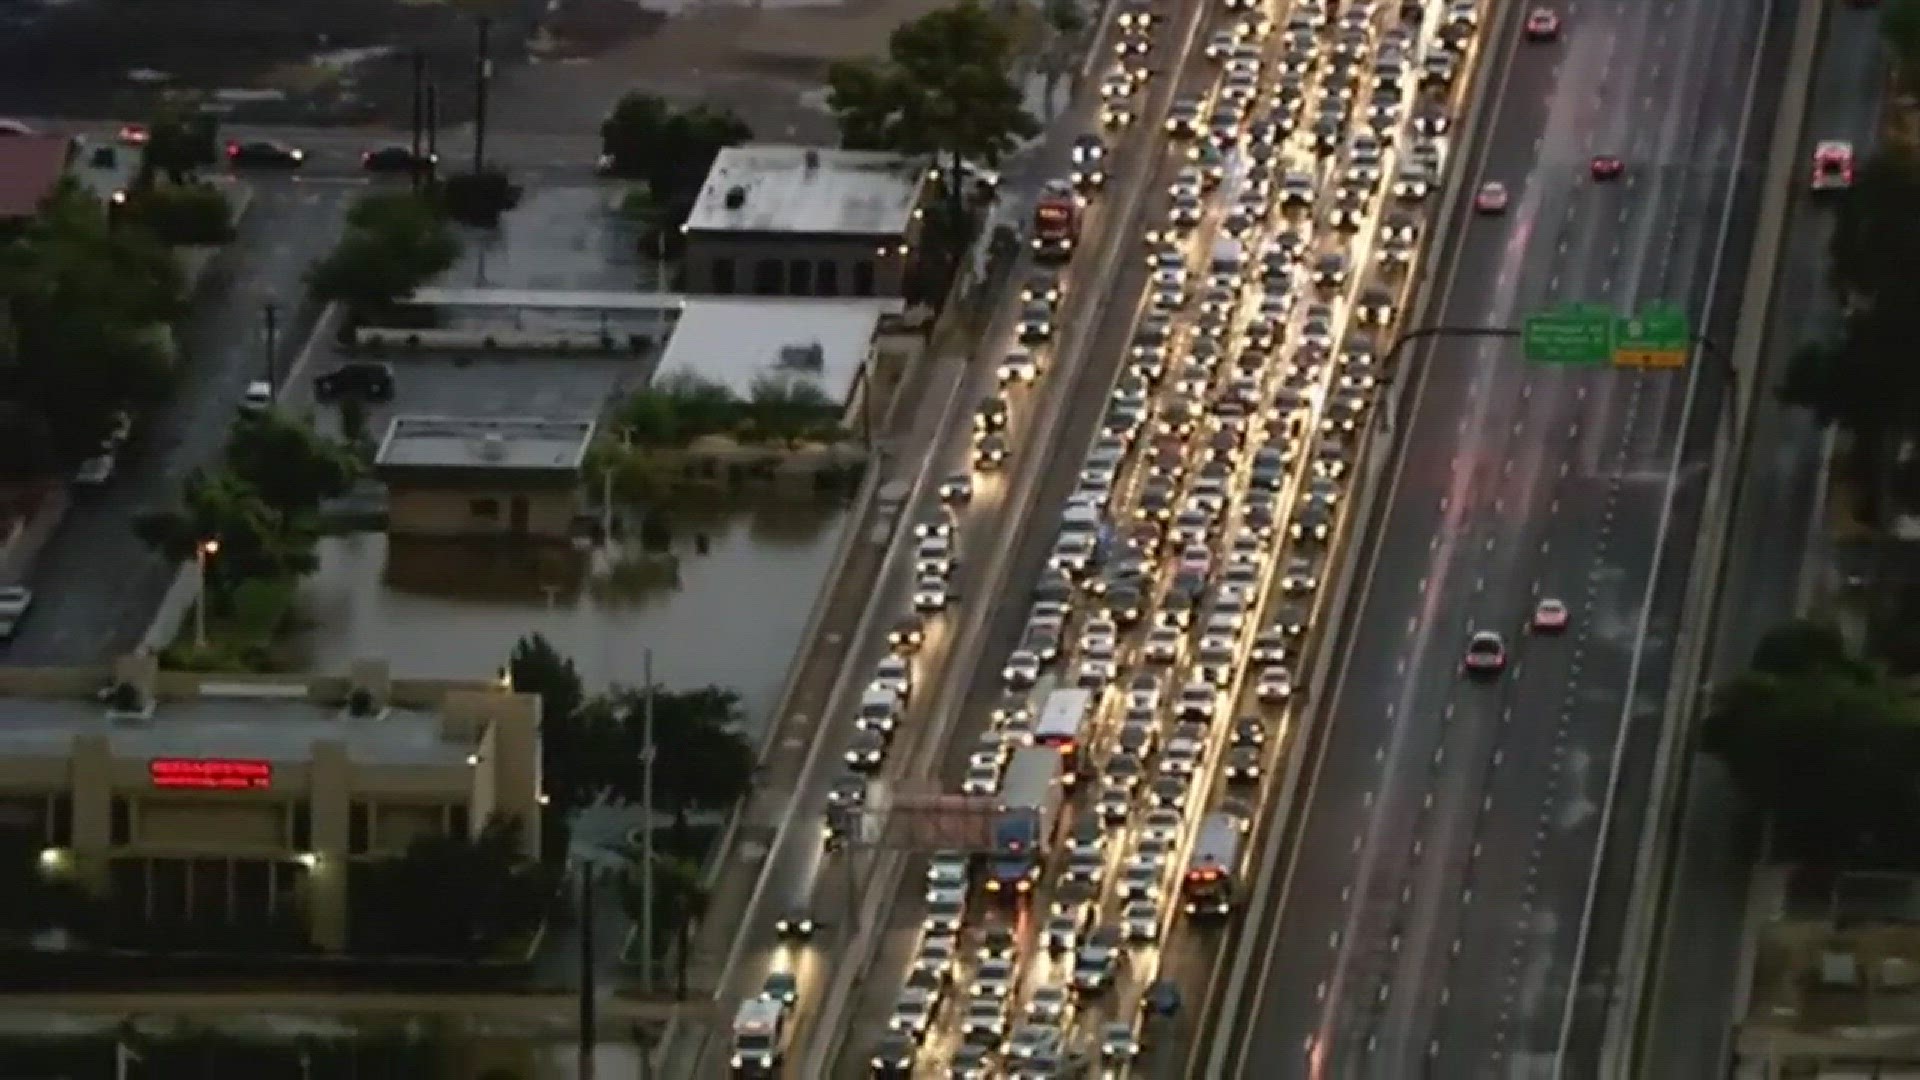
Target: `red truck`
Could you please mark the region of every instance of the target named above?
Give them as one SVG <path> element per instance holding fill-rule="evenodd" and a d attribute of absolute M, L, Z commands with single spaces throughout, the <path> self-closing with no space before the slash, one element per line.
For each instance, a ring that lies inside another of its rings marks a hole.
<path fill-rule="evenodd" d="M 1035 204 L 1031 245 L 1036 260 L 1060 262 L 1070 259 L 1078 238 L 1081 222 L 1081 201 L 1070 181 L 1054 180 L 1046 185 Z"/>

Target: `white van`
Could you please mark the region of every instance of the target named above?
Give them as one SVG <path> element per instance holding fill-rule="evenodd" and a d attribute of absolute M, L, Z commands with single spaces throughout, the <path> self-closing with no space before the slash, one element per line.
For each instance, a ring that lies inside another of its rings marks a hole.
<path fill-rule="evenodd" d="M 1242 283 L 1246 258 L 1244 245 L 1237 239 L 1225 237 L 1216 240 L 1210 256 L 1207 269 L 1210 285 L 1237 289 Z"/>

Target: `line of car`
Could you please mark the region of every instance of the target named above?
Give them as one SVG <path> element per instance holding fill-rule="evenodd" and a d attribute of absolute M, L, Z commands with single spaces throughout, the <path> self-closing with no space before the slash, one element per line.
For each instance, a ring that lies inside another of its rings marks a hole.
<path fill-rule="evenodd" d="M 1157 943 L 1174 917 L 1166 885 L 1192 840 L 1216 773 L 1228 785 L 1261 781 L 1274 714 L 1293 695 L 1287 657 L 1307 630 L 1357 439 L 1383 373 L 1374 335 L 1392 326 L 1420 236 L 1417 206 L 1438 183 L 1448 123 L 1444 90 L 1462 65 L 1479 13 L 1463 0 L 1447 3 L 1442 33 L 1424 49 L 1414 29 L 1381 29 L 1378 4 L 1350 3 L 1338 17 L 1312 0 L 1293 5 L 1276 66 L 1269 66 L 1273 21 L 1254 6 L 1208 43 L 1223 70 L 1209 93 L 1172 103 L 1167 134 L 1193 143 L 1169 194 L 1168 220 L 1148 233 L 1151 282 L 1121 378 L 1069 504 L 1020 642 L 1002 670 L 1006 696 L 970 760 L 964 790 L 990 795 L 1003 762 L 1028 742 L 1043 693 L 1065 683 L 1106 692 L 1120 722 L 1101 724 L 1092 741 L 1108 753 L 1080 773 L 1094 792 L 1075 821 L 1054 886 L 1034 894 L 1030 919 L 975 901 L 967 856 L 949 852 L 930 861 L 922 941 L 872 1070 L 895 1077 L 942 1055 L 952 1076 L 1059 1076 L 1086 1056 L 1073 1049 L 1072 1018 L 1105 1016 L 1091 1042 L 1105 1066 L 1119 1071 L 1140 1050 L 1145 1013 L 1178 1008 L 1178 988 L 1152 979 L 1155 956 L 1133 964 L 1138 1001 L 1102 1008 L 1135 947 Z M 1102 83 L 1105 123 L 1129 123 L 1145 52 L 1123 37 L 1114 68 Z M 933 1046 L 942 996 L 965 984 L 954 1012 L 952 1047 Z M 1380 205 L 1402 125 L 1415 129 L 1388 208 Z M 1218 807 L 1244 830 L 1254 814 L 1248 801 L 1228 794 Z M 1216 218 L 1219 237 L 1195 274 L 1196 246 Z M 1040 956 L 1072 956 L 1059 980 Z M 1323 121 L 1301 125 L 1310 98 Z M 1365 114 L 1353 104 L 1370 72 Z M 1286 599 L 1263 621 L 1270 591 Z M 1378 261 L 1363 286 L 1355 267 Z M 1379 209 L 1377 234 L 1359 239 Z M 1235 718 L 1239 690 L 1252 699 Z M 1329 117 L 1343 134 L 1326 138 Z"/>
<path fill-rule="evenodd" d="M 842 751 L 843 772 L 829 785 L 822 841 L 830 851 L 841 847 L 864 822 L 872 783 L 885 769 L 920 677 L 920 655 L 935 625 L 961 597 L 956 587 L 962 514 L 973 501 L 978 483 L 1004 470 L 1012 454 L 1016 402 L 1030 400 L 1049 369 L 1056 322 L 1066 297 L 1070 278 L 1064 267 L 1038 270 L 1022 287 L 1015 333 L 1021 347 L 998 365 L 995 389 L 973 409 L 969 468 L 945 476 L 938 484 L 938 510 L 913 524 L 913 583 L 907 608 L 888 628 L 889 653 L 878 661 L 856 705 L 854 732 Z M 775 965 L 757 997 L 744 1003 L 735 1024 L 734 1072 L 760 1075 L 776 1071 L 785 1053 L 787 1020 L 801 990 L 798 974 L 785 965 Z M 1106 142 L 1096 136 L 1077 139 L 1072 146 L 1073 177 L 1065 183 L 1082 209 L 1106 186 Z M 809 908 L 803 905 L 780 914 L 775 930 L 781 941 L 796 945 L 813 937 L 817 923 Z M 742 1051 L 743 1040 L 758 1050 Z"/>

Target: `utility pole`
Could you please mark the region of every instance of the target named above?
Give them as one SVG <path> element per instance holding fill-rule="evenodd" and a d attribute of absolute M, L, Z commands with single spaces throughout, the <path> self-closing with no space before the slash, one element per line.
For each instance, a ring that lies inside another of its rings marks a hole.
<path fill-rule="evenodd" d="M 581 859 L 578 864 L 580 895 L 580 961 L 578 1035 L 578 1075 L 581 1080 L 593 1080 L 595 1049 L 597 1041 L 596 987 L 594 957 L 594 868 L 590 862 Z"/>
<path fill-rule="evenodd" d="M 277 394 L 279 388 L 276 367 L 277 339 L 277 304 L 272 300 L 266 300 L 263 305 L 264 331 L 264 364 L 265 378 L 270 388 Z"/>
<path fill-rule="evenodd" d="M 424 47 L 415 47 L 411 55 L 412 85 L 410 142 L 411 160 L 410 178 L 413 189 L 417 192 L 422 184 L 423 130 L 425 126 L 425 100 L 427 80 L 427 57 Z"/>
<path fill-rule="evenodd" d="M 476 18 L 477 37 L 475 71 L 475 130 L 473 150 L 473 172 L 477 174 L 482 170 L 485 160 L 485 146 L 487 122 L 488 86 L 491 74 L 491 62 L 489 56 L 490 17 L 483 15 Z"/>
<path fill-rule="evenodd" d="M 642 650 L 644 680 L 642 770 L 642 919 L 641 930 L 643 955 L 642 991 L 649 994 L 654 990 L 655 942 L 655 871 L 654 828 L 655 824 L 654 773 L 656 752 L 654 724 L 655 686 L 651 646 Z"/>

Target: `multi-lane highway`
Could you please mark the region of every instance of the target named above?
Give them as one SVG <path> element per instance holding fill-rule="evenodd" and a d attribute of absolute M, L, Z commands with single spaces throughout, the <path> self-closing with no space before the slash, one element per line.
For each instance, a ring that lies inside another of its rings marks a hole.
<path fill-rule="evenodd" d="M 1270 922 L 1248 936 L 1255 962 L 1224 1053 L 1234 1076 L 1532 1075 L 1551 1068 L 1563 1042 L 1602 814 L 1624 730 L 1640 738 L 1657 724 L 1677 590 L 1672 579 L 1690 551 L 1703 454 L 1674 454 L 1676 439 L 1718 399 L 1711 366 L 1680 374 L 1528 367 L 1506 342 L 1442 341 L 1419 357 L 1378 532 L 1362 550 L 1357 599 L 1305 775 L 1304 804 L 1280 874 Z M 1697 0 L 1587 0 L 1565 6 L 1557 42 L 1524 41 L 1517 7 L 1487 45 L 1495 51 L 1485 121 L 1465 174 L 1468 191 L 1498 180 L 1512 193 L 1505 215 L 1463 217 L 1430 324 L 1499 328 L 1552 303 L 1589 302 L 1627 311 L 1654 299 L 1682 301 L 1700 324 L 1720 278 L 1728 196 L 1742 179 L 1755 70 L 1775 14 L 1766 0 L 1728 4 Z M 1502 633 L 1510 653 L 1504 674 L 1485 685 L 1461 679 L 1462 648 L 1481 629 Z M 1571 618 L 1564 633 L 1529 634 L 1536 606 L 1562 600 Z M 1588 168 L 1602 154 L 1625 161 L 1624 177 L 1600 183 Z"/>
<path fill-rule="evenodd" d="M 1392 323 L 1418 261 L 1419 193 L 1399 165 L 1446 154 L 1413 125 L 1447 96 L 1418 94 L 1420 41 L 1446 18 L 1455 25 L 1447 73 L 1471 50 L 1473 7 L 1436 5 L 1423 22 L 1401 24 L 1394 8 L 1351 6 L 1337 22 L 1316 5 L 1305 3 L 1220 16 L 1206 39 L 1219 66 L 1188 67 L 1193 30 L 1176 33 L 1171 81 L 1197 127 L 1150 157 L 1167 190 L 1143 228 L 1179 236 L 1151 276 L 1137 269 L 1103 292 L 1110 316 L 1092 341 L 1093 355 L 1129 361 L 1109 397 L 1095 372 L 1038 491 L 1040 515 L 1019 517 L 1018 557 L 996 596 L 1016 599 L 1060 550 L 1050 529 L 1061 506 L 1097 507 L 1145 575 L 1138 629 L 1107 599 L 1070 589 L 1056 616 L 1047 602 L 1003 604 L 979 649 L 963 648 L 973 672 L 953 710 L 967 722 L 1019 711 L 1025 681 L 1010 676 L 1019 654 L 1054 617 L 1063 620 L 1053 678 L 1103 694 L 1077 744 L 1083 777 L 1070 814 L 1074 849 L 1100 849 L 1090 870 L 1069 873 L 1064 852 L 1051 852 L 1033 895 L 1020 904 L 995 903 L 961 885 L 963 917 L 932 903 L 918 862 L 881 875 L 899 886 L 833 1075 L 945 1066 L 955 1075 L 1054 1075 L 1043 1062 L 1081 1058 L 1118 1066 L 1115 1028 L 1142 1036 L 1147 1076 L 1183 1066 L 1159 1053 L 1168 1024 L 1141 1003 L 1164 984 L 1197 996 L 1218 934 L 1177 916 L 1188 853 L 1210 812 L 1250 825 L 1255 779 L 1288 744 L 1282 666 L 1270 658 L 1278 640 L 1299 644 L 1277 613 L 1284 598 L 1310 614 L 1333 536 L 1382 355 L 1364 345 L 1367 321 Z M 951 782 L 1027 741 L 1021 723 L 998 722 L 978 740 L 957 739 L 939 775 Z M 1225 176 L 1212 196 L 1186 179 L 1202 138 L 1226 151 Z M 1209 104 L 1238 80 L 1257 105 L 1216 124 Z M 1223 273 L 1215 241 L 1235 231 L 1245 242 L 1246 264 Z M 1307 20 L 1270 40 L 1232 27 Z M 1147 290 L 1142 322 L 1115 316 Z M 937 859 L 939 891 L 965 871 Z M 1061 916 L 1072 942 L 1047 955 Z M 1166 331 L 1156 346 L 1133 333 L 1155 324 Z M 1096 432 L 1092 424 L 1103 397 L 1112 403 Z M 1028 712 L 1041 711 L 1047 694 L 1033 692 Z M 1110 932 L 1118 949 L 1088 946 Z M 1378 257 L 1397 244 L 1401 262 Z"/>
<path fill-rule="evenodd" d="M 925 641 L 909 658 L 912 688 L 875 776 L 890 783 L 926 773 L 951 734 L 955 695 L 972 669 L 955 661 L 975 654 L 982 628 L 996 610 L 995 591 L 1022 536 L 1021 519 L 1049 475 L 1060 442 L 1085 439 L 1113 365 L 1087 364 L 1092 339 L 1104 333 L 1104 298 L 1116 275 L 1132 267 L 1136 249 L 1123 241 L 1120 222 L 1136 216 L 1148 181 L 1147 133 L 1112 136 L 1105 189 L 1087 208 L 1073 260 L 1058 276 L 1063 289 L 1052 339 L 1031 351 L 1043 360 L 1035 382 L 1001 387 L 999 357 L 1015 351 L 1021 302 L 1003 304 L 969 362 L 946 365 L 929 378 L 919 426 L 935 433 L 911 473 L 889 551 L 820 728 L 812 737 L 801 779 L 788 801 L 762 809 L 778 827 L 717 992 L 721 1018 L 695 1055 L 691 1075 L 709 1075 L 726 1063 L 734 1007 L 759 993 L 769 975 L 792 970 L 798 979 L 784 1039 L 789 1070 L 803 1068 L 811 1047 L 832 1034 L 814 1030 L 821 1011 L 835 1009 L 842 964 L 858 936 L 858 910 L 881 853 L 860 848 L 828 852 L 822 842 L 831 792 L 845 780 L 860 697 L 883 659 L 896 654 L 892 631 L 913 613 L 921 575 L 916 566 L 916 526 L 952 517 L 954 560 L 948 579 L 951 601 L 942 612 L 924 614 Z M 1040 176 L 1067 175 L 1073 134 L 1097 127 L 1098 99 L 1080 102 L 1019 169 Z M 1008 459 L 997 469 L 974 471 L 974 415 L 983 401 L 1006 401 Z M 803 912 L 817 925 L 811 941 L 781 940 L 776 927 L 784 915 Z M 970 476 L 972 498 L 956 503 L 947 481 L 954 476 Z M 1005 196 L 1025 210 L 1032 194 L 1010 178 Z M 1163 82 L 1139 94 L 1141 108 L 1167 100 Z M 1012 276 L 1016 287 L 1038 269 L 1024 258 Z M 1082 389 L 1083 375 L 1099 383 L 1090 406 Z"/>

